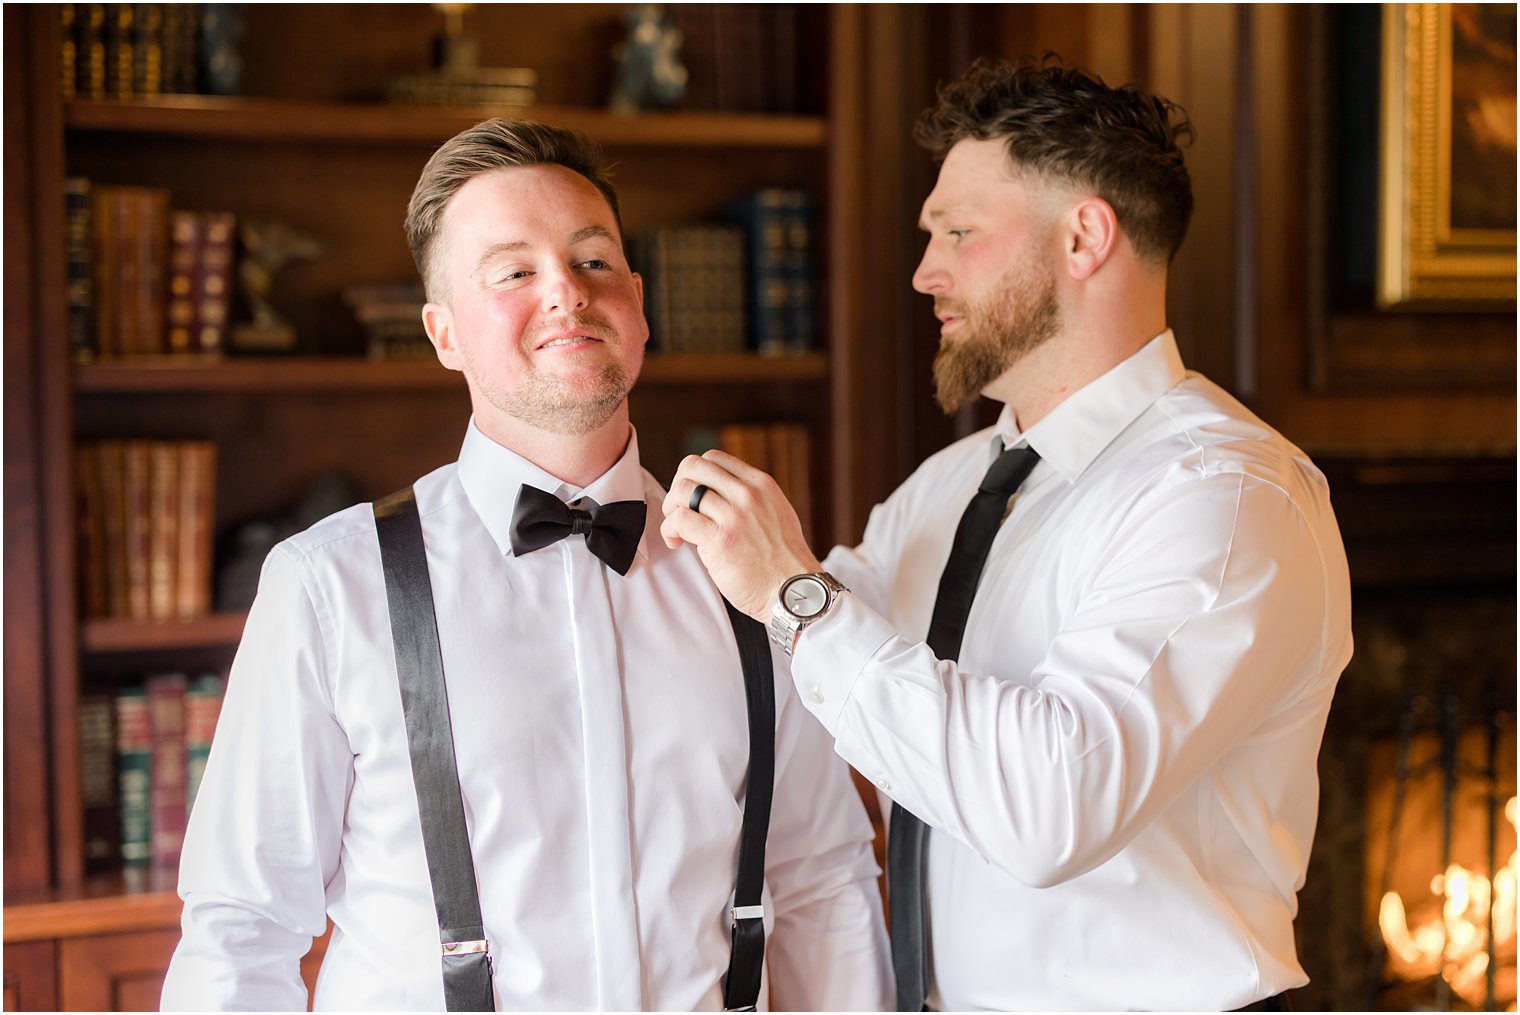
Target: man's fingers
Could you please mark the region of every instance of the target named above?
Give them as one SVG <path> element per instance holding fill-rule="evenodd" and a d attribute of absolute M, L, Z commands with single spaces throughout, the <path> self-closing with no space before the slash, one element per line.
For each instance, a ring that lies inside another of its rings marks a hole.
<path fill-rule="evenodd" d="M 705 506 L 716 497 L 732 503 L 745 482 L 728 466 L 733 463 L 748 469 L 740 460 L 724 454 L 725 461 L 718 461 L 699 456 L 688 456 L 680 463 L 661 508 L 667 517 L 682 509 L 689 509 L 694 490 L 698 485 L 707 486 L 698 510 L 705 511 Z"/>
<path fill-rule="evenodd" d="M 752 481 L 758 476 L 763 474 L 763 470 L 757 468 L 737 457 L 720 449 L 710 449 L 702 454 L 697 460 L 714 465 L 743 481 Z"/>
<path fill-rule="evenodd" d="M 683 542 L 700 545 L 716 531 L 718 523 L 700 513 L 691 511 L 684 503 L 671 510 L 671 498 L 667 496 L 666 505 L 667 513 L 660 527 L 660 533 L 667 546 L 673 549 Z M 706 508 L 713 494 L 709 492 L 703 499 L 702 506 Z"/>

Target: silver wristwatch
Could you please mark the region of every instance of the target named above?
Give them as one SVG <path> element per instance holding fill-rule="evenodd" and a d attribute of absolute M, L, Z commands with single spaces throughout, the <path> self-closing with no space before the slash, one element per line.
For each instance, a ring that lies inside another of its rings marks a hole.
<path fill-rule="evenodd" d="M 790 656 L 803 629 L 827 614 L 838 600 L 838 595 L 849 590 L 826 572 L 795 575 L 783 582 L 772 610 L 769 628 L 771 639 Z"/>

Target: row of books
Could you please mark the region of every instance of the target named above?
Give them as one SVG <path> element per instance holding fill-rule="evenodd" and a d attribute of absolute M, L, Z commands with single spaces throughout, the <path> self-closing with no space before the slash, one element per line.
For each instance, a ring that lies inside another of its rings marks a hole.
<path fill-rule="evenodd" d="M 798 423 L 776 422 L 760 424 L 732 424 L 695 428 L 688 433 L 685 441 L 687 453 L 699 454 L 710 449 L 722 450 L 771 475 L 796 510 L 804 535 L 812 537 L 812 499 L 810 439 L 806 426 Z"/>
<path fill-rule="evenodd" d="M 174 867 L 178 862 L 188 818 L 200 785 L 223 700 L 225 679 L 217 673 L 190 678 L 184 673 L 156 674 L 116 690 L 82 695 L 79 705 L 80 779 L 87 870 L 92 873 L 116 867 Z"/>
<path fill-rule="evenodd" d="M 801 23 L 801 4 L 679 4 L 670 6 L 671 21 L 682 33 L 680 57 L 688 72 L 685 109 L 784 114 L 804 112 L 800 104 L 807 91 L 800 77 L 807 66 L 800 49 L 810 36 Z"/>
<path fill-rule="evenodd" d="M 240 76 L 243 26 L 239 4 L 77 3 L 59 5 L 59 64 L 61 93 L 64 99 L 124 99 L 147 95 L 234 91 Z"/>
<path fill-rule="evenodd" d="M 766 356 L 808 350 L 815 346 L 810 204 L 805 190 L 768 187 L 747 196 L 729 208 L 731 223 L 665 226 L 646 231 L 630 240 L 630 254 L 634 267 L 642 274 L 653 349 L 670 353 L 756 351 Z"/>
<path fill-rule="evenodd" d="M 211 603 L 216 446 L 205 441 L 110 440 L 79 443 L 75 449 L 76 513 L 80 602 L 85 616 L 154 620 L 194 617 L 210 613 Z"/>
<path fill-rule="evenodd" d="M 350 286 L 343 291 L 342 297 L 365 332 L 367 359 L 385 361 L 408 360 L 433 360 L 435 353 L 422 322 L 422 311 L 427 299 L 423 287 L 415 283 Z"/>
<path fill-rule="evenodd" d="M 197 84 L 201 5 L 189 4 L 60 4 L 60 82 L 64 98 L 126 98 L 139 95 L 194 92 Z"/>
<path fill-rule="evenodd" d="M 658 226 L 630 239 L 630 258 L 644 280 L 645 315 L 651 331 L 650 350 L 671 353 L 743 352 L 746 342 L 744 234 L 740 227 L 721 225 Z"/>
<path fill-rule="evenodd" d="M 189 354 L 218 354 L 225 348 L 229 328 L 236 250 L 236 219 L 232 213 L 171 210 L 169 192 L 161 188 L 97 185 L 80 177 L 65 180 L 65 252 L 67 260 L 68 334 L 72 358 L 81 362 L 96 358 Z"/>

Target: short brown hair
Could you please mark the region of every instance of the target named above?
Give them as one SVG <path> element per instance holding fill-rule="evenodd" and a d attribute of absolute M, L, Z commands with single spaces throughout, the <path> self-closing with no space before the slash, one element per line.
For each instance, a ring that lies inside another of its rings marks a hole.
<path fill-rule="evenodd" d="M 581 175 L 598 188 L 609 204 L 620 235 L 622 227 L 617 196 L 610 180 L 610 167 L 597 144 L 581 132 L 526 120 L 509 121 L 494 117 L 466 129 L 443 144 L 426 163 L 408 204 L 404 226 L 409 246 L 430 299 L 439 290 L 430 274 L 430 257 L 446 205 L 458 190 L 475 177 L 497 169 L 550 164 L 560 165 Z"/>
<path fill-rule="evenodd" d="M 1093 74 L 1063 65 L 1052 53 L 1040 60 L 1018 63 L 977 61 L 963 79 L 939 88 L 937 104 L 919 115 L 914 138 L 940 161 L 961 139 L 1004 139 L 1013 166 L 1058 181 L 1092 187 L 1112 208 L 1140 258 L 1169 263 L 1184 240 L 1193 205 L 1192 188 L 1180 145 L 1194 136 L 1184 110 L 1166 99 L 1149 95 L 1131 85 L 1113 89 Z"/>

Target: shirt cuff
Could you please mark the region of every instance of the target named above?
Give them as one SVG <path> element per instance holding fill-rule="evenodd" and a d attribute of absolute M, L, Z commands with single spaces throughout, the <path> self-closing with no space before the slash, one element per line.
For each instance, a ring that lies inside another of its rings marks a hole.
<path fill-rule="evenodd" d="M 806 628 L 799 639 L 792 661 L 791 674 L 804 706 L 834 737 L 840 716 L 864 668 L 879 649 L 897 633 L 889 622 L 851 593 L 841 595 L 830 615 Z"/>

